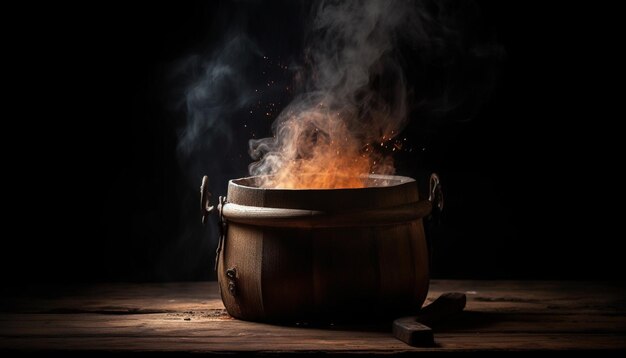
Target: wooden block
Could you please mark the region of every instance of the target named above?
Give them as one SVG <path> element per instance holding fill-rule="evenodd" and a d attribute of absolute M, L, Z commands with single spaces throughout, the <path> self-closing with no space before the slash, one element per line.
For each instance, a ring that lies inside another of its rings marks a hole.
<path fill-rule="evenodd" d="M 419 316 L 410 316 L 401 318 L 394 321 L 392 327 L 393 335 L 400 340 L 412 346 L 421 347 L 427 347 L 434 346 L 434 339 L 432 329 L 425 324 L 434 324 L 463 311 L 466 304 L 466 296 L 462 293 L 444 293 L 433 302 L 421 310 Z"/>
<path fill-rule="evenodd" d="M 418 322 L 416 316 L 409 316 L 401 318 L 395 320 L 392 327 L 393 335 L 398 339 L 412 346 L 421 347 L 430 347 L 434 346 L 434 337 L 431 328 Z"/>

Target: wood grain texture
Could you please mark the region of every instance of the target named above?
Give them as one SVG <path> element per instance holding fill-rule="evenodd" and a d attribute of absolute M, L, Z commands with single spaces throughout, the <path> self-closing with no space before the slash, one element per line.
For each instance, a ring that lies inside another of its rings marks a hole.
<path fill-rule="evenodd" d="M 220 299 L 216 283 L 129 284 L 109 284 L 84 287 L 32 286 L 19 289 L 3 288 L 0 303 L 0 349 L 36 351 L 177 352 L 217 353 L 250 352 L 268 354 L 318 352 L 332 354 L 370 353 L 399 354 L 418 352 L 548 351 L 592 350 L 600 352 L 626 350 L 626 289 L 622 283 L 486 281 L 441 281 L 433 280 L 427 300 L 431 301 L 443 292 L 455 291 L 467 294 L 467 309 L 452 320 L 433 326 L 436 348 L 412 348 L 392 336 L 390 322 L 352 326 L 332 325 L 312 327 L 305 324 L 286 326 L 247 322 L 234 319 L 227 314 Z"/>

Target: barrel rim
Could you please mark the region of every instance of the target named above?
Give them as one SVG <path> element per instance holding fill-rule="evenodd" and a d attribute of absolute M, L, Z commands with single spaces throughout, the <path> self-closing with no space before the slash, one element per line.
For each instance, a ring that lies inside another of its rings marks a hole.
<path fill-rule="evenodd" d="M 229 180 L 229 185 L 239 189 L 272 192 L 300 192 L 304 191 L 309 192 L 322 192 L 327 193 L 327 192 L 368 190 L 390 188 L 396 187 L 416 182 L 416 180 L 410 177 L 394 175 L 371 174 L 367 175 L 367 179 L 380 180 L 392 180 L 397 182 L 389 185 L 379 186 L 370 186 L 359 188 L 279 188 L 264 188 L 248 185 L 241 183 L 244 181 L 257 180 L 255 179 L 263 176 L 252 176 L 234 179 Z"/>

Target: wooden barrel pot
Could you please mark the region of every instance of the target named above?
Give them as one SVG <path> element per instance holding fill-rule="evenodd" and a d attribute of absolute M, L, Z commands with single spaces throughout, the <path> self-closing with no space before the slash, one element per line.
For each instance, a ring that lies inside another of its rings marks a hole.
<path fill-rule="evenodd" d="M 429 280 L 429 257 L 422 219 L 430 213 L 439 188 L 437 175 L 431 176 L 431 192 L 428 200 L 419 200 L 417 184 L 412 178 L 398 176 L 369 175 L 367 179 L 367 187 L 356 189 L 265 189 L 257 187 L 255 177 L 230 180 L 226 199 L 221 198 L 217 210 L 222 230 L 218 251 L 217 273 L 223 302 L 229 314 L 236 318 L 254 321 L 347 321 L 398 316 L 415 313 L 421 306 L 428 292 Z M 203 181 L 202 194 L 202 205 L 205 217 L 213 208 L 208 203 L 207 185 Z"/>

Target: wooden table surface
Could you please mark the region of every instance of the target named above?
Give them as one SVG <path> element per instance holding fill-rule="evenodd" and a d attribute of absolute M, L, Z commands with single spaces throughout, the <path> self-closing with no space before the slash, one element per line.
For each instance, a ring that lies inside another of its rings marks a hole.
<path fill-rule="evenodd" d="M 129 352 L 175 352 L 214 353 L 251 352 L 267 354 L 288 353 L 369 353 L 402 354 L 422 351 L 448 353 L 479 353 L 483 351 L 553 351 L 592 350 L 598 353 L 626 351 L 626 291 L 624 283 L 494 281 L 459 281 L 437 280 L 431 282 L 429 301 L 443 292 L 465 292 L 468 299 L 466 311 L 434 328 L 437 348 L 413 348 L 391 336 L 390 325 L 364 325 L 351 327 L 336 325 L 322 327 L 298 326 L 280 326 L 240 321 L 228 316 L 220 300 L 217 286 L 215 282 L 151 284 L 104 284 L 88 286 L 33 286 L 17 290 L 4 288 L 0 301 L 0 350 L 36 352 L 64 351 Z"/>

